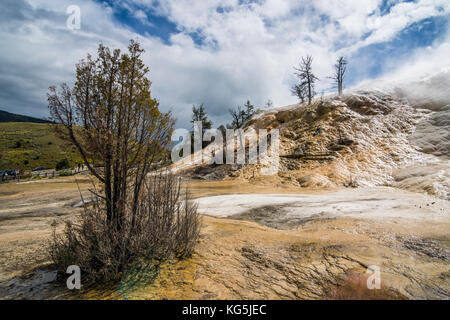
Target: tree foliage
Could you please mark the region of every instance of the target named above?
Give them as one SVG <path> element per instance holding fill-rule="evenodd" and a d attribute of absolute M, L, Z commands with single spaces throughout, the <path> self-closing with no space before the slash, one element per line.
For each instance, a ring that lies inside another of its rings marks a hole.
<path fill-rule="evenodd" d="M 255 112 L 255 108 L 248 99 L 247 101 L 244 105 L 244 116 L 245 120 L 243 121 L 250 119 Z"/>
<path fill-rule="evenodd" d="M 98 49 L 98 57 L 94 59 L 89 55 L 76 66 L 76 80 L 74 89 L 63 83 L 59 89 L 53 86 L 49 88 L 48 99 L 50 112 L 59 134 L 75 146 L 92 174 L 96 177 L 104 189 L 97 191 L 94 187 L 91 207 L 85 206 L 78 223 L 67 222 L 65 232 L 59 236 L 55 233 L 49 249 L 52 259 L 61 270 L 72 264 L 79 265 L 90 280 L 114 280 L 123 273 L 129 264 L 141 258 L 147 258 L 151 261 L 172 255 L 182 258 L 191 254 L 198 237 L 200 228 L 196 206 L 189 200 L 188 189 L 183 195 L 179 178 L 167 173 L 149 174 L 154 164 L 166 156 L 174 121 L 170 113 L 161 113 L 158 108 L 158 101 L 152 98 L 150 91 L 151 81 L 147 78 L 148 70 L 140 57 L 144 51 L 136 41 L 130 41 L 127 53 L 121 54 L 120 50 L 111 50 L 101 44 Z"/>
<path fill-rule="evenodd" d="M 196 107 L 195 104 L 192 108 L 192 113 L 193 111 L 191 123 L 193 123 L 196 121 L 198 121 L 202 123 L 202 128 L 203 130 L 207 130 L 212 128 L 212 121 L 209 120 L 205 109 L 203 103 Z"/>
<path fill-rule="evenodd" d="M 158 160 L 168 144 L 174 121 L 169 113 L 161 113 L 158 108 L 158 101 L 152 98 L 150 91 L 151 82 L 147 77 L 149 70 L 143 63 L 141 56 L 144 51 L 137 42 L 131 40 L 127 52 L 122 54 L 119 49 L 111 50 L 100 43 L 98 50 L 98 57 L 94 59 L 89 55 L 76 65 L 76 81 L 73 89 L 63 83 L 58 89 L 54 86 L 49 87 L 48 98 L 49 109 L 53 121 L 58 124 L 57 131 L 61 136 L 76 146 L 90 172 L 103 184 L 104 188 L 102 197 L 105 201 L 107 221 L 110 227 L 120 229 L 127 206 L 131 206 L 131 212 L 135 212 L 143 183 L 153 164 Z"/>
<path fill-rule="evenodd" d="M 69 162 L 67 158 L 65 158 L 57 162 L 56 167 L 55 165 L 55 170 L 59 171 L 60 170 L 69 169 L 70 167 L 70 166 Z"/>

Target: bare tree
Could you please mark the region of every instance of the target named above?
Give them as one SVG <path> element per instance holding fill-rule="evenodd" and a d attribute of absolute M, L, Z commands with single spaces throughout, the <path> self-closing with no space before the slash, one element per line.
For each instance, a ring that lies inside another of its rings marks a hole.
<path fill-rule="evenodd" d="M 264 107 L 264 109 L 272 109 L 274 107 L 273 102 L 271 99 L 268 99 Z"/>
<path fill-rule="evenodd" d="M 343 92 L 343 85 L 347 64 L 347 63 L 346 59 L 342 56 L 337 59 L 337 61 L 335 65 L 335 73 L 332 77 L 332 79 L 336 82 L 338 90 L 338 95 L 341 96 Z"/>
<path fill-rule="evenodd" d="M 240 128 L 245 120 L 245 110 L 242 109 L 241 106 L 237 106 L 237 108 L 235 109 L 229 109 L 229 112 L 232 118 L 232 122 L 230 126 L 232 128 L 236 129 Z"/>
<path fill-rule="evenodd" d="M 298 98 L 302 104 L 303 103 L 305 102 L 306 94 L 306 85 L 296 84 L 291 88 L 291 91 L 292 95 L 298 97 Z"/>
<path fill-rule="evenodd" d="M 313 98 L 315 94 L 314 88 L 315 82 L 319 79 L 312 73 L 312 64 L 313 60 L 312 56 L 308 55 L 308 56 L 302 58 L 299 64 L 299 67 L 294 67 L 295 71 L 295 75 L 299 78 L 300 82 L 297 84 L 298 88 L 295 88 L 296 95 L 302 97 L 303 93 L 308 100 L 308 104 L 311 104 Z"/>
<path fill-rule="evenodd" d="M 238 105 L 236 109 L 229 109 L 229 112 L 232 117 L 232 121 L 231 125 L 227 125 L 231 128 L 236 129 L 241 128 L 245 121 L 246 121 L 252 117 L 258 110 L 255 110 L 255 106 L 251 104 L 250 100 L 246 100 L 248 101 L 244 104 L 244 108 Z"/>
<path fill-rule="evenodd" d="M 56 128 L 59 134 L 75 146 L 92 174 L 97 178 L 104 187 L 101 197 L 105 200 L 107 222 L 111 228 L 120 230 L 128 205 L 131 213 L 135 213 L 143 183 L 152 166 L 162 155 L 168 144 L 174 121 L 170 113 L 161 113 L 158 108 L 159 102 L 152 98 L 150 92 L 151 81 L 146 77 L 149 70 L 140 58 L 144 51 L 136 41 L 130 41 L 127 53 L 121 54 L 119 48 L 112 51 L 101 44 L 98 49 L 98 58 L 94 60 L 89 55 L 76 66 L 76 82 L 73 90 L 63 83 L 58 90 L 55 86 L 49 87 L 48 102 L 51 116 L 53 121 L 58 124 Z"/>

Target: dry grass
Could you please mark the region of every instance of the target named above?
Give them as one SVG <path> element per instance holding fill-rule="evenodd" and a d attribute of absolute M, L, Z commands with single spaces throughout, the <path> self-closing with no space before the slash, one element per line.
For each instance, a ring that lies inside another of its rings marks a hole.
<path fill-rule="evenodd" d="M 135 212 L 131 212 L 131 205 L 127 205 L 123 222 L 119 227 L 108 222 L 105 202 L 98 195 L 90 208 L 86 206 L 78 222 L 74 223 L 67 222 L 64 232 L 60 236 L 55 232 L 49 247 L 49 253 L 51 258 L 60 271 L 64 272 L 69 265 L 76 265 L 80 267 L 84 278 L 88 283 L 114 280 L 118 279 L 130 264 L 142 258 L 158 263 L 170 257 L 183 258 L 191 255 L 199 235 L 200 223 L 196 205 L 191 202 L 188 189 L 182 189 L 178 178 L 170 174 L 161 174 L 148 180 L 140 195 L 139 204 Z"/>

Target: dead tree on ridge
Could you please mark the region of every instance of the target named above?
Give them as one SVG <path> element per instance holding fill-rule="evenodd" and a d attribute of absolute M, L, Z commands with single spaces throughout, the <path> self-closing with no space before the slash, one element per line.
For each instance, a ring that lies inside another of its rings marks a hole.
<path fill-rule="evenodd" d="M 309 54 L 306 58 L 302 57 L 298 68 L 294 67 L 295 71 L 295 75 L 299 78 L 300 82 L 298 85 L 300 92 L 304 93 L 308 100 L 308 104 L 311 104 L 313 98 L 315 94 L 314 86 L 318 78 L 313 74 L 312 69 L 312 64 L 313 58 Z"/>
<path fill-rule="evenodd" d="M 335 73 L 331 78 L 336 82 L 338 90 L 338 95 L 341 96 L 343 92 L 343 83 L 347 65 L 347 63 L 346 59 L 342 56 L 337 59 L 337 61 L 335 65 Z"/>

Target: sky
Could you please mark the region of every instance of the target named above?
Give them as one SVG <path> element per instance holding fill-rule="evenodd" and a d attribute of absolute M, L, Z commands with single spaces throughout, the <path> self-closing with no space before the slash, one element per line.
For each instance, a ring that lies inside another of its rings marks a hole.
<path fill-rule="evenodd" d="M 204 104 L 215 127 L 230 122 L 228 110 L 249 100 L 257 107 L 263 107 L 269 99 L 278 107 L 298 102 L 290 93 L 290 88 L 295 82 L 293 71 L 302 56 L 313 55 L 313 71 L 319 79 L 316 90 L 319 95 L 334 89 L 330 79 L 335 61 L 340 56 L 345 56 L 349 62 L 345 85 L 348 90 L 373 79 L 409 79 L 431 73 L 450 66 L 450 0 L 424 0 L 408 1 L 386 0 L 128 0 L 119 1 L 91 0 L 0 0 L 0 110 L 40 117 L 48 117 L 46 94 L 49 86 L 64 83 L 73 84 L 75 77 L 75 64 L 89 53 L 95 54 L 99 43 L 124 50 L 130 39 L 138 40 L 146 51 L 142 59 L 150 68 L 149 78 L 152 82 L 152 96 L 159 99 L 161 111 L 171 110 L 178 120 L 176 127 L 189 129 L 192 105 Z M 71 4 L 80 8 L 80 29 L 68 28 L 67 21 L 71 14 L 66 11 Z"/>

